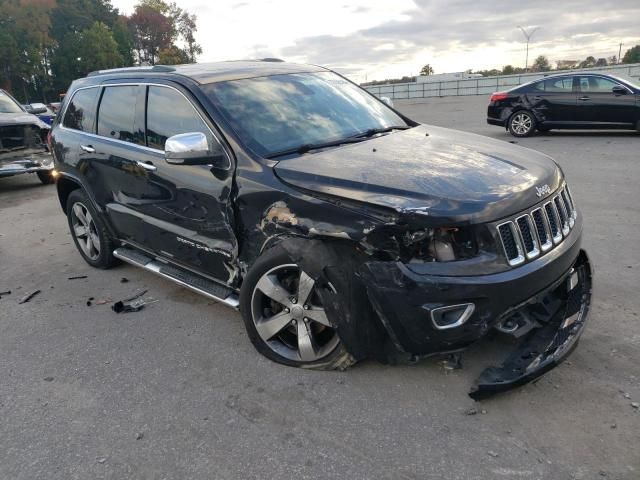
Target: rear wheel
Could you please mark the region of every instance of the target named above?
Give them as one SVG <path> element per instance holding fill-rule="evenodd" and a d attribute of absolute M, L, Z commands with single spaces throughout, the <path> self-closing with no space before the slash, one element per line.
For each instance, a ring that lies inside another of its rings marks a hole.
<path fill-rule="evenodd" d="M 51 173 L 51 171 L 38 171 L 36 173 L 40 181 L 45 185 L 52 184 L 56 181 L 55 180 Z"/>
<path fill-rule="evenodd" d="M 508 129 L 511 134 L 516 137 L 526 137 L 532 135 L 536 128 L 536 122 L 534 116 L 528 111 L 524 110 L 520 110 L 511 115 L 508 122 Z"/>
<path fill-rule="evenodd" d="M 292 261 L 284 249 L 275 246 L 260 257 L 244 280 L 240 297 L 240 307 L 249 337 L 258 351 L 268 358 L 276 362 L 291 366 L 328 370 L 346 368 L 355 362 L 353 358 L 342 345 L 337 331 L 330 320 L 318 294 L 316 283 L 308 274 Z"/>
<path fill-rule="evenodd" d="M 70 193 L 67 202 L 67 212 L 69 227 L 75 244 L 78 250 L 87 263 L 96 268 L 108 269 L 119 262 L 113 255 L 114 243 L 90 200 L 84 191 L 77 189 Z"/>

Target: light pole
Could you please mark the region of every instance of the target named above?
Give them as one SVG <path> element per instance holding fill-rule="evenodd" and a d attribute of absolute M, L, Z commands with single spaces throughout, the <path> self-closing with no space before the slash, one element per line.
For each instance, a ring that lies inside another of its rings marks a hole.
<path fill-rule="evenodd" d="M 528 33 L 522 26 L 518 26 L 518 27 L 522 32 L 526 39 L 526 53 L 525 68 L 525 72 L 528 72 L 528 49 L 530 40 L 533 35 L 539 28 L 540 27 L 536 27 L 532 28 Z"/>

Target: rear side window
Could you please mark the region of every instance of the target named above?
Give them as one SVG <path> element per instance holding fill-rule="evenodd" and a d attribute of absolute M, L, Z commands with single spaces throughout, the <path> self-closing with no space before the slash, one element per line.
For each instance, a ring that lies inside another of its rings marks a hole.
<path fill-rule="evenodd" d="M 573 88 L 573 77 L 567 77 L 569 78 L 552 79 L 546 80 L 544 83 L 546 93 L 571 93 Z"/>
<path fill-rule="evenodd" d="M 200 132 L 207 136 L 210 144 L 214 141 L 210 130 L 189 101 L 180 93 L 170 88 L 153 86 L 149 86 L 147 100 L 147 118 L 146 133 L 148 146 L 155 149 L 164 150 L 166 139 L 172 136 L 183 133 Z"/>
<path fill-rule="evenodd" d="M 98 90 L 96 87 L 80 90 L 75 93 L 66 110 L 62 125 L 71 129 L 92 133 L 94 130 L 95 110 L 95 103 Z"/>
<path fill-rule="evenodd" d="M 105 137 L 135 143 L 142 143 L 139 137 L 135 135 L 134 127 L 136 114 L 136 102 L 138 90 L 136 86 L 116 86 L 114 87 L 105 87 L 99 106 L 97 126 L 98 134 Z"/>

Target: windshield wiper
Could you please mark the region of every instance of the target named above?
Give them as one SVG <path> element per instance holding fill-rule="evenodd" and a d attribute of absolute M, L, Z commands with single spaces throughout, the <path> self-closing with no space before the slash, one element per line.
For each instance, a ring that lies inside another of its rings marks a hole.
<path fill-rule="evenodd" d="M 388 133 L 394 130 L 405 130 L 411 128 L 410 126 L 392 126 L 388 127 L 380 128 L 375 128 L 369 129 L 364 132 L 354 135 L 353 138 L 367 138 L 377 134 Z"/>
<path fill-rule="evenodd" d="M 296 154 L 296 153 L 301 155 L 310 151 L 320 149 L 343 145 L 343 144 L 358 143 L 366 140 L 376 134 L 384 133 L 388 133 L 394 130 L 404 130 L 410 128 L 410 126 L 390 126 L 392 127 L 378 128 L 374 128 L 340 140 L 333 141 L 314 144 L 306 144 L 293 148 L 273 153 L 265 157 L 268 159 L 272 159 L 288 155 Z"/>
<path fill-rule="evenodd" d="M 343 139 L 334 141 L 312 144 L 306 144 L 293 148 L 277 152 L 276 152 L 265 157 L 268 159 L 272 159 L 288 155 L 296 154 L 303 154 L 313 150 L 326 148 L 343 145 L 343 144 L 358 143 L 364 140 L 364 138 L 358 137 L 350 137 Z"/>

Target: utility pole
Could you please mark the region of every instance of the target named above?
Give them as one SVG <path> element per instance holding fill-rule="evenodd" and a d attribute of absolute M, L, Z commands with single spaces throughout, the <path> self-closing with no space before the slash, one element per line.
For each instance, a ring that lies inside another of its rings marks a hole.
<path fill-rule="evenodd" d="M 619 46 L 619 52 L 618 59 L 617 63 L 620 64 L 621 62 L 621 51 L 623 44 L 624 43 L 620 43 Z"/>
<path fill-rule="evenodd" d="M 525 73 L 528 72 L 528 55 L 529 43 L 531 38 L 535 32 L 540 27 L 536 27 L 532 28 L 528 33 L 522 26 L 518 26 L 518 27 L 522 32 L 526 39 L 526 50 L 525 69 Z"/>

